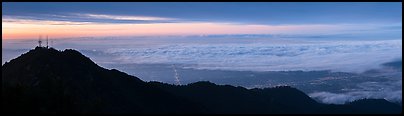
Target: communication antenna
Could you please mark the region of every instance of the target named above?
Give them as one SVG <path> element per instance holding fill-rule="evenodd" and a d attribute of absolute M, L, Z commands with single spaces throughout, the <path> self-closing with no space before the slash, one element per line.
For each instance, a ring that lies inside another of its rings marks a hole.
<path fill-rule="evenodd" d="M 53 46 L 54 44 L 53 43 L 53 39 L 51 39 L 51 44 L 49 45 Z"/>
<path fill-rule="evenodd" d="M 41 47 L 42 39 L 41 41 L 42 36 L 39 36 L 38 42 L 39 46 L 40 47 Z"/>
<path fill-rule="evenodd" d="M 48 48 L 48 34 L 46 37 L 46 48 Z"/>

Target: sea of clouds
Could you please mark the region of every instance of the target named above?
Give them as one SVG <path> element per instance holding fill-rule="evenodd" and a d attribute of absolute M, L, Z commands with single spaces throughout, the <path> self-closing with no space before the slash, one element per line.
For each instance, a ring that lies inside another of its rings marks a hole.
<path fill-rule="evenodd" d="M 376 82 L 367 82 L 359 83 L 357 87 L 359 87 L 352 90 L 350 90 L 346 92 L 340 93 L 326 92 L 328 91 L 316 92 L 310 93 L 309 96 L 318 100 L 321 102 L 325 103 L 334 104 L 343 104 L 349 102 L 351 102 L 355 100 L 367 98 L 384 99 L 394 102 L 398 103 L 402 102 L 402 81 L 400 80 L 395 80 L 397 81 Z"/>
<path fill-rule="evenodd" d="M 402 55 L 402 45 L 401 40 L 386 40 L 384 41 L 338 41 L 326 42 L 304 43 L 281 44 L 271 43 L 229 44 L 174 44 L 145 47 L 131 48 L 108 48 L 104 52 L 116 56 L 113 60 L 118 63 L 128 64 L 126 63 L 152 64 L 178 64 L 189 65 L 184 68 L 221 70 L 250 71 L 290 71 L 301 70 L 305 71 L 316 70 L 327 70 L 347 72 L 361 72 L 380 67 L 380 64 L 400 59 Z"/>

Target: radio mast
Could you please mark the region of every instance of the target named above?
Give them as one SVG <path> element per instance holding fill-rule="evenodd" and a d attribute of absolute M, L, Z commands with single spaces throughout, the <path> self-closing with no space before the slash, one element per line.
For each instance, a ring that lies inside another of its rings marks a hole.
<path fill-rule="evenodd" d="M 40 47 L 41 47 L 42 39 L 41 41 L 42 36 L 39 36 L 38 42 L 39 46 Z"/>
<path fill-rule="evenodd" d="M 46 37 L 46 48 L 48 48 L 48 34 Z"/>

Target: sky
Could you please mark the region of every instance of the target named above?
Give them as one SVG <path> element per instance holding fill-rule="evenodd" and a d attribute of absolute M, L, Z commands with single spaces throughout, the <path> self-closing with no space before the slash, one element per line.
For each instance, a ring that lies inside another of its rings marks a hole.
<path fill-rule="evenodd" d="M 391 3 L 357 3 L 353 2 L 345 3 L 334 3 L 330 2 L 324 3 L 316 3 L 264 2 L 239 3 L 235 2 L 228 3 L 212 2 L 197 3 L 199 2 L 147 3 L 141 2 L 137 3 L 111 2 L 105 3 L 67 2 L 69 3 L 58 2 L 54 3 L 40 2 L 33 3 L 29 2 L 24 3 L 2 2 L 2 39 L 29 39 L 36 38 L 41 35 L 48 35 L 54 38 L 89 37 L 118 36 L 154 36 L 177 35 L 203 35 L 232 34 L 273 34 L 296 35 L 342 35 L 340 34 L 375 35 L 382 36 L 386 38 L 401 38 L 402 28 L 402 7 L 401 2 Z"/>

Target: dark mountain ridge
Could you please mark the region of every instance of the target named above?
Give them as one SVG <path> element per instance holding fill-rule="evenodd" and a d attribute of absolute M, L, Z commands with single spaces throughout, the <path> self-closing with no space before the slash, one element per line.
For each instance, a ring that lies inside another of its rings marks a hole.
<path fill-rule="evenodd" d="M 3 112 L 10 113 L 145 113 L 149 114 L 158 113 L 207 113 L 236 114 L 240 113 L 247 114 L 286 113 L 402 113 L 401 106 L 382 99 L 367 99 L 356 101 L 343 105 L 333 105 L 318 103 L 302 92 L 294 88 L 288 86 L 260 89 L 249 89 L 227 85 L 218 85 L 205 81 L 193 83 L 186 85 L 174 85 L 157 82 L 145 82 L 135 77 L 114 69 L 110 70 L 100 67 L 89 58 L 74 50 L 68 49 L 63 51 L 59 51 L 52 48 L 36 47 L 36 48 L 6 63 L 2 67 L 2 88 Z"/>

